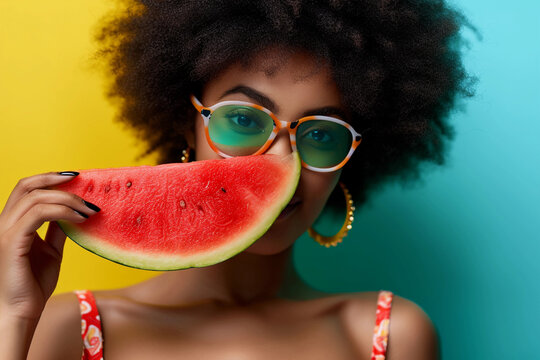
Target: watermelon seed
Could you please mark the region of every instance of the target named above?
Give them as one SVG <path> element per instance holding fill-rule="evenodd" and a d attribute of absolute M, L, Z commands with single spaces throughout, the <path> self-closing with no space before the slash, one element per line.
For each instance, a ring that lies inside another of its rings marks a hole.
<path fill-rule="evenodd" d="M 221 190 L 225 193 L 226 193 L 226 191 L 222 186 Z"/>
<path fill-rule="evenodd" d="M 110 190 L 111 188 L 108 184 L 105 188 L 105 193 L 108 193 Z"/>
<path fill-rule="evenodd" d="M 128 184 L 126 184 L 128 188 L 131 187 L 132 184 L 130 180 L 129 182 L 126 183 Z"/>
<path fill-rule="evenodd" d="M 197 209 L 201 212 L 204 213 L 204 210 L 201 205 L 197 205 Z"/>
<path fill-rule="evenodd" d="M 185 208 L 186 205 L 184 200 L 180 200 L 180 206 L 183 208 Z"/>
<path fill-rule="evenodd" d="M 142 220 L 141 216 L 140 215 L 137 219 L 137 223 L 140 224 Z"/>
<path fill-rule="evenodd" d="M 87 189 L 88 192 L 92 192 L 93 188 L 93 186 L 94 185 L 90 184 Z"/>

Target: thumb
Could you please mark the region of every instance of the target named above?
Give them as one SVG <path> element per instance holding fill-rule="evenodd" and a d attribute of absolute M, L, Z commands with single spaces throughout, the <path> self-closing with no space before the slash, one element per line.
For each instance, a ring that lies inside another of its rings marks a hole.
<path fill-rule="evenodd" d="M 62 258 L 66 236 L 56 221 L 50 221 L 45 238 L 45 242 L 49 244 L 58 254 Z"/>

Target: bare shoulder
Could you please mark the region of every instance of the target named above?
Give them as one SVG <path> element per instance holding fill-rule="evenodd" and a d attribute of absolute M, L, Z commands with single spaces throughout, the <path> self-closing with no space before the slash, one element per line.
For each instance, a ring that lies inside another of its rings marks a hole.
<path fill-rule="evenodd" d="M 28 357 L 31 360 L 66 359 L 64 360 L 75 359 L 80 360 L 83 346 L 81 336 L 81 325 L 80 310 L 78 300 L 74 293 L 65 293 L 51 297 L 48 302 L 43 312 L 33 337 Z"/>
<path fill-rule="evenodd" d="M 432 321 L 421 307 L 412 301 L 394 294 L 392 302 L 386 360 L 393 360 L 436 360 L 440 359 L 438 335 Z M 377 302 L 378 292 L 349 293 L 343 313 L 343 322 L 356 347 L 364 352 L 366 348 L 371 349 Z"/>

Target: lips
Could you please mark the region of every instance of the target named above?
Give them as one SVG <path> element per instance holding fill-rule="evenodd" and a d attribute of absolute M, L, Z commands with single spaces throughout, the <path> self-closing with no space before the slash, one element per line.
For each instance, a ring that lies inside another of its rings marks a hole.
<path fill-rule="evenodd" d="M 293 197 L 293 198 L 282 211 L 278 217 L 278 219 L 281 219 L 285 217 L 293 211 L 301 201 L 300 198 L 297 197 Z"/>
<path fill-rule="evenodd" d="M 288 206 L 294 205 L 302 201 L 300 199 L 299 197 L 293 197 L 287 205 Z"/>

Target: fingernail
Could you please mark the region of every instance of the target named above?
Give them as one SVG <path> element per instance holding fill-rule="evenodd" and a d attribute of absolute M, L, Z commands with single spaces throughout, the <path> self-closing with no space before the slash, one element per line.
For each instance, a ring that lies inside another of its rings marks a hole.
<path fill-rule="evenodd" d="M 83 199 L 84 204 L 89 208 L 97 212 L 99 212 L 101 209 L 97 206 L 96 205 L 91 203 L 84 200 Z"/>
<path fill-rule="evenodd" d="M 70 176 L 75 176 L 79 175 L 79 172 L 71 171 L 66 171 L 62 172 L 58 172 L 59 175 Z"/>
<path fill-rule="evenodd" d="M 79 214 L 85 218 L 89 218 L 89 216 L 83 213 L 76 210 L 73 211 L 75 211 Z"/>

